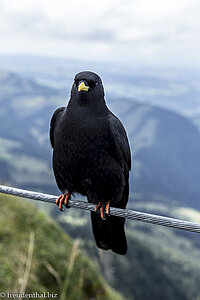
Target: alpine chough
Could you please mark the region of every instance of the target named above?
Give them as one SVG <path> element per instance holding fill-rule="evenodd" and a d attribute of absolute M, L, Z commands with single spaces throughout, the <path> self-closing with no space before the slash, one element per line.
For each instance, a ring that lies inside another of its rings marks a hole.
<path fill-rule="evenodd" d="M 64 203 L 67 208 L 68 201 L 73 193 L 79 193 L 86 196 L 89 203 L 96 203 L 96 212 L 91 212 L 92 227 L 95 240 L 98 247 L 105 250 L 111 249 L 113 252 L 124 255 L 127 251 L 127 245 L 124 227 L 125 219 L 114 216 L 109 216 L 109 207 L 125 208 L 127 204 L 129 193 L 129 172 L 131 168 L 131 157 L 129 144 L 125 129 L 119 119 L 110 111 L 106 105 L 104 97 L 104 88 L 100 77 L 95 73 L 88 71 L 77 73 L 74 80 L 71 91 L 71 95 L 67 106 L 59 108 L 55 111 L 51 120 L 50 131 L 50 139 L 53 150 L 53 166 L 55 178 L 58 186 L 63 194 L 56 201 L 61 211 Z"/>

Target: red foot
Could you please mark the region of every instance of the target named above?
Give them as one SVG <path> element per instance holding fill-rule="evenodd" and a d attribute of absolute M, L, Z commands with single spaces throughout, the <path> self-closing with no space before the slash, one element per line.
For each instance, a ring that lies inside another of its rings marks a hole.
<path fill-rule="evenodd" d="M 110 214 L 110 201 L 108 201 L 104 203 L 100 202 L 99 201 L 96 207 L 95 210 L 96 213 L 100 213 L 100 216 L 102 220 L 105 220 L 107 216 L 111 215 Z"/>
<path fill-rule="evenodd" d="M 56 203 L 59 207 L 60 210 L 63 211 L 63 201 L 65 205 L 68 209 L 69 208 L 68 204 L 68 200 L 72 199 L 71 198 L 71 195 L 68 191 L 66 194 L 61 195 L 57 198 Z"/>

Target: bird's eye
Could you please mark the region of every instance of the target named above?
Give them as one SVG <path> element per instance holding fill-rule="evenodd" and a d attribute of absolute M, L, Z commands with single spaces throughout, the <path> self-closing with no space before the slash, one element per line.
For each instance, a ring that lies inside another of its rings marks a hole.
<path fill-rule="evenodd" d="M 93 81 L 91 81 L 90 84 L 91 87 L 94 87 L 98 85 L 98 83 Z"/>

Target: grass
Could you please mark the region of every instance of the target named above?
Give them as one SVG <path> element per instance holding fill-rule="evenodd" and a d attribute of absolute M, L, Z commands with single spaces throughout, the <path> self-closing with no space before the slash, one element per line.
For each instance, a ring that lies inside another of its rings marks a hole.
<path fill-rule="evenodd" d="M 123 299 L 120 295 L 109 287 L 102 278 L 98 270 L 98 266 L 87 257 L 81 253 L 78 240 L 74 243 L 59 226 L 54 223 L 51 218 L 26 201 L 14 197 L 1 195 L 0 198 L 1 205 L 0 216 L 0 281 L 0 290 L 5 292 L 16 293 L 22 292 L 33 293 L 37 291 L 38 293 L 49 292 L 57 293 L 60 299 L 64 300 L 95 299 L 100 300 L 119 299 Z"/>

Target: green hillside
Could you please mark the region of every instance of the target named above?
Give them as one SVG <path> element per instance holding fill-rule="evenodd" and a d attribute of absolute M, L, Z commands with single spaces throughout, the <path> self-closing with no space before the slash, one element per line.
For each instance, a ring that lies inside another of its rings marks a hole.
<path fill-rule="evenodd" d="M 0 195 L 1 208 L 0 215 L 0 291 L 15 293 L 19 293 L 23 291 L 30 293 L 38 292 L 39 293 L 50 292 L 58 295 L 57 299 L 64 300 L 93 299 L 118 300 L 123 299 L 120 295 L 109 287 L 100 275 L 97 265 L 80 252 L 78 239 L 73 243 L 66 233 L 47 216 L 25 200 L 18 199 L 10 196 Z"/>

